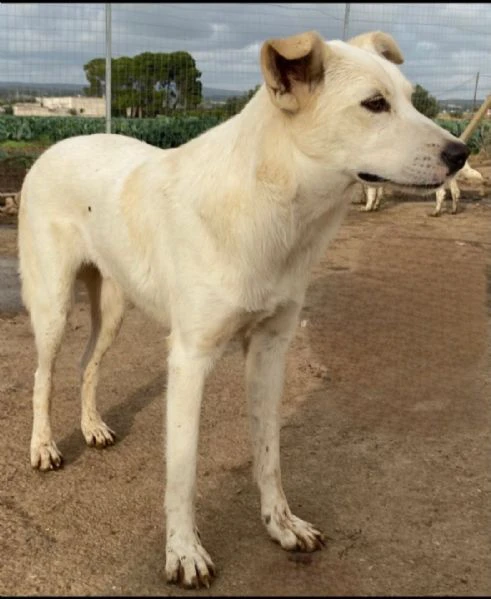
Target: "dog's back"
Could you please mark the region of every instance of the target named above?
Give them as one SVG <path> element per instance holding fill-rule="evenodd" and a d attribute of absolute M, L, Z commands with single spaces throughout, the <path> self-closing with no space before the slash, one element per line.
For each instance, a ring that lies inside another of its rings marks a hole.
<path fill-rule="evenodd" d="M 458 182 L 483 182 L 483 177 L 481 173 L 475 169 L 472 168 L 468 162 L 466 162 L 463 168 L 457 173 L 456 178 Z"/>
<path fill-rule="evenodd" d="M 22 188 L 23 214 L 20 220 L 20 236 L 25 223 L 25 219 L 28 213 L 30 218 L 38 218 L 36 226 L 40 225 L 42 220 L 53 218 L 68 217 L 71 210 L 88 210 L 88 205 L 99 204 L 110 197 L 109 191 L 114 185 L 115 180 L 122 179 L 143 160 L 161 150 L 135 139 L 119 135 L 96 134 L 94 135 L 73 137 L 59 142 L 44 152 L 34 164 L 26 177 Z"/>
<path fill-rule="evenodd" d="M 96 240 L 106 243 L 111 239 L 117 238 L 113 230 L 107 230 L 114 224 L 120 210 L 114 191 L 116 181 L 123 183 L 128 174 L 147 158 L 161 151 L 138 140 L 118 135 L 95 134 L 66 139 L 48 149 L 35 163 L 25 178 L 21 193 L 18 230 L 19 268 L 22 284 L 22 296 L 25 306 L 30 310 L 32 294 L 38 292 L 48 273 L 53 272 L 53 265 L 64 261 L 68 271 L 76 270 L 84 263 L 94 262 Z"/>

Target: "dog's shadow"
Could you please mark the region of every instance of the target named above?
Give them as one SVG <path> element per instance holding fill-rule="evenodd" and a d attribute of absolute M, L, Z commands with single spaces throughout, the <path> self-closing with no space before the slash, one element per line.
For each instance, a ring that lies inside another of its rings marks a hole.
<path fill-rule="evenodd" d="M 116 445 L 125 438 L 131 431 L 134 421 L 136 415 L 143 410 L 158 398 L 162 397 L 166 383 L 166 371 L 161 371 L 148 383 L 140 387 L 128 395 L 125 399 L 108 410 L 101 415 L 103 420 L 107 423 L 109 427 L 116 429 Z M 74 464 L 88 448 L 78 426 L 71 434 L 61 440 L 58 445 L 63 455 L 64 465 Z"/>

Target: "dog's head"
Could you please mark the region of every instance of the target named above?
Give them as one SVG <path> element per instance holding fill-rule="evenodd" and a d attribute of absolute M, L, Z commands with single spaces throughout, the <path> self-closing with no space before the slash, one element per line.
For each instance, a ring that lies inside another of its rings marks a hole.
<path fill-rule="evenodd" d="M 261 50 L 261 67 L 269 96 L 276 109 L 283 113 L 296 143 L 300 150 L 330 171 L 342 172 L 353 180 L 378 186 L 387 185 L 407 191 L 423 193 L 437 189 L 463 167 L 469 154 L 467 146 L 416 110 L 411 101 L 413 88 L 396 65 L 404 62 L 401 51 L 391 35 L 381 32 L 372 32 L 358 36 L 347 42 L 335 41 L 327 43 L 315 32 L 308 32 L 299 35 L 266 41 Z"/>

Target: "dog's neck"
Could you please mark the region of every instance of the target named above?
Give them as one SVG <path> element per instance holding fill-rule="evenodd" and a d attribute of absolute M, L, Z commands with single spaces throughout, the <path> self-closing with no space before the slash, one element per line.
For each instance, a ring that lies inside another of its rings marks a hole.
<path fill-rule="evenodd" d="M 353 179 L 346 173 L 340 171 L 339 165 L 332 165 L 320 148 L 319 155 L 308 154 L 306 148 L 311 149 L 312 144 L 305 143 L 305 132 L 309 128 L 302 126 L 302 122 L 307 117 L 301 114 L 293 115 L 278 109 L 269 99 L 267 91 L 264 84 L 237 117 L 248 131 L 247 137 L 249 141 L 246 148 L 235 143 L 234 150 L 241 154 L 251 155 L 257 164 L 274 163 L 283 175 L 282 180 L 287 176 L 295 181 L 295 196 L 300 196 L 306 199 L 311 198 L 317 203 L 322 199 L 326 201 L 335 200 L 344 195 L 347 188 L 352 185 Z M 257 124 L 251 137 L 251 121 Z M 258 182 L 261 182 L 261 177 L 257 176 Z M 241 138 L 239 126 L 239 139 Z"/>
<path fill-rule="evenodd" d="M 348 174 L 341 172 L 337 166 L 330 168 L 326 166 L 326 160 L 307 155 L 302 148 L 301 132 L 303 128 L 292 126 L 292 121 L 296 116 L 281 113 L 270 101 L 264 84 L 238 116 L 250 130 L 250 123 L 255 121 L 254 139 L 244 148 L 238 145 L 234 146 L 244 159 L 252 165 L 251 202 L 258 196 L 283 207 L 289 206 L 295 218 L 295 227 L 300 235 L 313 224 L 318 222 L 326 214 L 341 204 L 348 203 L 351 195 L 350 190 L 354 182 Z"/>
<path fill-rule="evenodd" d="M 227 140 L 222 153 L 213 164 L 214 176 L 220 180 L 225 193 L 207 198 L 200 213 L 218 243 L 228 243 L 227 250 L 232 260 L 234 255 L 250 266 L 242 272 L 248 271 L 256 282 L 262 278 L 266 279 L 287 269 L 294 269 L 300 276 L 318 260 L 329 240 L 335 235 L 349 202 L 348 188 L 352 183 L 348 176 L 335 170 L 326 171 L 323 161 L 305 155 L 292 136 L 291 115 L 278 114 L 278 110 L 270 101 L 266 90 L 262 88 L 235 119 L 233 125 L 222 138 Z M 224 225 L 232 234 L 225 236 L 221 228 L 217 230 L 216 213 L 221 215 Z M 240 183 L 241 193 L 236 194 L 237 182 L 235 175 L 237 171 L 247 174 Z M 247 214 L 247 218 L 234 218 L 241 212 Z M 262 257 L 258 261 L 258 250 Z M 222 135 L 217 129 L 215 135 Z"/>

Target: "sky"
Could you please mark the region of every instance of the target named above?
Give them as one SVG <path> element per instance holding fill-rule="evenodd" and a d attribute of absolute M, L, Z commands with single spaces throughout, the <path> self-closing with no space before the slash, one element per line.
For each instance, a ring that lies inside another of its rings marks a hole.
<path fill-rule="evenodd" d="M 136 4 L 112 4 L 112 53 L 114 57 L 135 55 L 144 51 L 156 52 L 189 51 L 195 59 L 205 87 L 245 91 L 262 82 L 258 58 L 261 45 L 268 38 L 286 36 L 309 30 L 317 30 L 326 40 L 343 39 L 346 4 L 316 3 L 229 3 L 223 4 L 201 3 L 190 4 L 182 3 Z M 399 3 L 350 3 L 349 7 L 348 38 L 367 31 L 380 30 L 393 34 L 406 59 L 401 69 L 411 82 L 420 84 L 440 100 L 451 98 L 472 99 L 478 71 L 479 77 L 477 97 L 482 98 L 491 92 L 491 3 L 429 3 L 421 4 Z M 93 58 L 105 56 L 105 7 L 104 3 L 66 4 L 34 3 L 11 4 L 0 2 L 0 82 L 19 81 L 30 83 L 86 83 L 83 65 Z"/>

